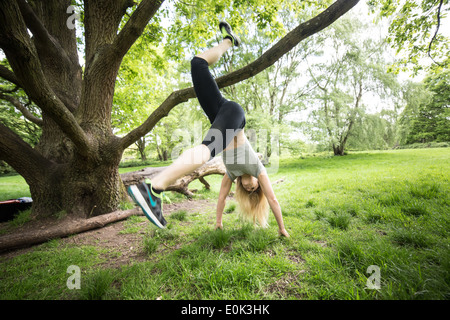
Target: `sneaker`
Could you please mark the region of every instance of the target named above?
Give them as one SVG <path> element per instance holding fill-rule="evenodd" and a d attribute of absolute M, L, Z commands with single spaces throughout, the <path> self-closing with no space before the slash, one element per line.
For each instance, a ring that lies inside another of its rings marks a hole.
<path fill-rule="evenodd" d="M 231 40 L 234 46 L 239 46 L 241 42 L 240 38 L 235 34 L 232 32 L 232 28 L 231 27 L 227 22 L 223 21 L 222 20 L 219 24 L 219 28 L 222 34 L 223 38 L 227 38 Z"/>
<path fill-rule="evenodd" d="M 132 185 L 128 187 L 128 192 L 131 197 L 141 208 L 148 219 L 159 228 L 164 228 L 167 223 L 163 216 L 162 211 L 162 201 L 161 196 L 155 193 L 152 189 L 150 183 L 144 182 L 138 185 Z"/>

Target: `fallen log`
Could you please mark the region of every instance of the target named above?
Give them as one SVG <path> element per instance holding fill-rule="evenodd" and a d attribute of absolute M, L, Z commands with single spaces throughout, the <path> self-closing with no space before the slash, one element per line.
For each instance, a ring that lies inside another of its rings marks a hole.
<path fill-rule="evenodd" d="M 103 227 L 111 223 L 123 220 L 133 215 L 143 215 L 142 211 L 138 208 L 134 208 L 126 211 L 118 211 L 86 219 L 84 218 L 71 218 L 63 219 L 59 222 L 48 226 L 32 229 L 22 232 L 18 230 L 13 233 L 0 236 L 0 252 L 2 251 L 16 249 L 35 245 L 46 242 L 53 239 L 57 239 Z"/>

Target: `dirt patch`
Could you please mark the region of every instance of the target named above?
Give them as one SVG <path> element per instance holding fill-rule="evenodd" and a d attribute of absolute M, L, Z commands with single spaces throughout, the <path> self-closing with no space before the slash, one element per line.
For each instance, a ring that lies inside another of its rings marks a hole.
<path fill-rule="evenodd" d="M 282 299 L 288 296 L 293 296 L 300 300 L 304 298 L 303 294 L 300 293 L 301 285 L 300 278 L 301 280 L 301 274 L 305 272 L 305 270 L 301 270 L 297 272 L 288 273 L 283 276 L 268 286 L 266 289 L 270 293 L 278 295 Z"/>
<path fill-rule="evenodd" d="M 60 240 L 62 244 L 81 246 L 85 245 L 94 246 L 98 248 L 103 248 L 110 252 L 116 252 L 115 256 L 109 260 L 109 266 L 112 267 L 127 264 L 133 261 L 141 261 L 148 260 L 148 256 L 143 252 L 142 245 L 142 238 L 144 231 L 136 233 L 122 233 L 125 227 L 126 219 L 118 222 L 113 223 L 101 228 L 88 231 L 67 237 Z M 214 211 L 216 203 L 210 200 L 187 200 L 179 203 L 164 204 L 164 216 L 168 217 L 172 213 L 183 210 L 189 213 L 204 213 Z M 20 232 L 34 229 L 47 228 L 51 225 L 55 224 L 54 220 L 37 221 L 27 224 L 20 228 Z M 20 249 L 12 251 L 0 253 L 0 262 L 37 249 L 39 245 L 28 248 Z M 149 223 L 149 221 L 143 221 L 142 225 Z M 8 226 L 2 225 L 0 230 Z M 121 256 L 116 256 L 118 251 Z"/>
<path fill-rule="evenodd" d="M 149 257 L 144 251 L 142 237 L 146 231 L 141 231 L 137 233 L 121 233 L 125 228 L 126 219 L 99 229 L 86 232 L 63 239 L 63 243 L 79 245 L 88 245 L 111 250 L 116 253 L 120 253 L 120 256 L 115 256 L 107 261 L 108 267 L 118 267 L 135 262 L 148 261 Z M 180 203 L 164 204 L 164 216 L 167 217 L 172 213 L 184 210 L 190 213 L 202 213 L 211 212 L 215 207 L 215 203 L 208 200 L 193 200 L 189 201 L 184 201 Z M 150 222 L 146 220 L 140 224 L 144 226 Z"/>
<path fill-rule="evenodd" d="M 296 264 L 304 263 L 305 261 L 298 252 L 297 252 L 293 250 L 289 250 L 287 256 L 287 258 L 291 261 Z"/>

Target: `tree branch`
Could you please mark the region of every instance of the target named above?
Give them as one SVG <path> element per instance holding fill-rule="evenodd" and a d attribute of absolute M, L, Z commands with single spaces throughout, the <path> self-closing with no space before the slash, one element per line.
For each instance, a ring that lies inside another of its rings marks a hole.
<path fill-rule="evenodd" d="M 11 71 L 6 67 L 2 65 L 0 65 L 0 77 L 20 87 L 22 87 L 22 86 L 19 80 L 14 73 L 14 72 Z"/>
<path fill-rule="evenodd" d="M 133 215 L 143 215 L 142 211 L 136 208 L 123 211 L 117 211 L 87 219 L 73 218 L 69 216 L 63 219 L 58 223 L 43 229 L 41 228 L 37 229 L 20 231 L 8 234 L 4 234 L 0 236 L 0 252 L 7 250 L 22 248 L 41 243 L 54 239 L 65 237 L 75 234 L 95 229 L 101 228 L 111 223 L 123 220 Z"/>
<path fill-rule="evenodd" d="M 440 66 L 442 65 L 435 61 L 431 55 L 431 49 L 433 41 L 436 39 L 440 26 L 441 6 L 442 8 L 443 0 L 440 0 L 440 1 L 437 14 L 437 27 L 433 37 L 432 38 L 429 44 L 427 53 L 428 55 L 434 63 Z"/>
<path fill-rule="evenodd" d="M 206 176 L 215 174 L 224 175 L 226 171 L 223 161 L 220 157 L 216 157 L 209 161 L 189 174 L 183 176 L 175 181 L 164 190 L 169 191 L 173 191 L 181 193 L 189 197 L 192 197 L 192 192 L 188 188 L 190 183 L 197 179 L 198 179 L 208 188 L 209 184 L 203 178 Z M 146 178 L 151 179 L 162 171 L 168 167 L 150 167 L 137 171 L 121 174 L 121 178 L 125 186 L 141 183 Z"/>
<path fill-rule="evenodd" d="M 142 33 L 148 22 L 158 9 L 162 2 L 158 0 L 142 0 L 122 30 L 117 34 L 120 23 L 128 7 L 135 4 L 128 0 L 85 0 L 86 52 L 86 65 L 84 75 L 84 84 L 82 91 L 80 103 L 77 113 L 80 124 L 90 126 L 95 125 L 109 130 L 111 123 L 111 109 L 113 102 L 115 82 L 123 57 L 131 46 Z M 93 108 L 92 102 L 95 97 L 100 98 Z"/>
<path fill-rule="evenodd" d="M 84 0 L 85 19 L 84 20 L 85 27 L 86 69 L 95 61 L 101 63 L 104 59 L 102 55 L 107 54 L 108 50 L 105 52 L 104 48 L 111 45 L 114 40 L 117 36 L 117 31 L 126 8 L 123 4 L 123 0 Z"/>
<path fill-rule="evenodd" d="M 15 1 L 2 1 L 0 8 L 0 46 L 3 50 L 13 70 L 15 75 L 20 82 L 27 95 L 50 117 L 59 125 L 61 129 L 75 145 L 79 153 L 88 156 L 93 147 L 91 143 L 82 129 L 77 122 L 74 116 L 52 90 L 43 73 L 42 67 L 36 50 L 28 34 L 26 25 Z"/>
<path fill-rule="evenodd" d="M 53 44 L 51 37 L 47 30 L 32 9 L 28 3 L 24 0 L 16 0 L 26 24 L 28 28 L 36 38 L 43 42 L 49 46 L 52 46 Z"/>
<path fill-rule="evenodd" d="M 231 73 L 216 79 L 219 88 L 227 87 L 252 77 L 261 72 L 272 65 L 285 54 L 292 49 L 303 40 L 329 26 L 357 4 L 360 0 L 337 0 L 324 11 L 315 17 L 299 25 L 280 40 L 260 57 L 251 63 L 244 67 Z M 147 119 L 142 125 L 133 130 L 120 140 L 121 145 L 124 149 L 151 130 L 161 118 L 167 116 L 171 109 L 177 105 L 190 99 L 196 96 L 193 87 L 179 90 L 172 93 Z"/>
<path fill-rule="evenodd" d="M 43 122 L 43 120 L 33 115 L 17 98 L 12 96 L 6 95 L 0 92 L 0 99 L 6 100 L 7 101 L 14 105 L 14 107 L 20 111 L 23 115 L 25 118 L 39 126 L 42 126 Z"/>
<path fill-rule="evenodd" d="M 131 17 L 121 31 L 117 36 L 112 46 L 120 59 L 127 53 L 130 48 L 143 32 L 146 26 L 150 20 L 155 14 L 158 10 L 164 1 L 165 0 L 143 0 L 139 5 L 131 16 Z"/>
<path fill-rule="evenodd" d="M 0 140 L 0 158 L 5 161 L 14 168 L 17 172 L 23 176 L 28 183 L 30 183 L 30 179 L 34 179 L 38 180 L 44 176 L 44 171 L 52 165 L 53 163 L 47 159 L 25 142 L 16 134 L 10 129 L 0 122 L 0 136 L 2 137 Z"/>
<path fill-rule="evenodd" d="M 147 118 L 143 124 L 138 127 L 127 134 L 127 135 L 120 139 L 119 145 L 123 150 L 132 144 L 141 137 L 148 133 L 162 118 L 167 116 L 171 109 L 172 109 L 177 105 L 190 99 L 196 97 L 193 86 L 189 88 L 180 90 L 171 93 L 167 99 Z"/>
<path fill-rule="evenodd" d="M 61 46 L 57 40 L 51 35 L 42 23 L 29 4 L 24 0 L 16 0 L 21 12 L 27 27 L 32 33 L 35 41 L 40 42 L 40 46 L 46 49 L 46 54 L 51 53 L 56 59 L 64 61 L 64 63 L 71 63 L 69 58 L 65 51 Z"/>
<path fill-rule="evenodd" d="M 19 7 L 27 27 L 33 35 L 32 39 L 42 65 L 43 72 L 47 79 L 51 88 L 71 112 L 74 112 L 78 106 L 81 88 L 82 70 L 79 64 L 75 28 L 72 29 L 67 26 L 67 21 L 66 17 L 67 9 L 71 2 L 67 0 L 52 1 L 38 0 L 31 1 L 19 0 Z M 71 90 L 65 89 L 70 86 Z"/>
<path fill-rule="evenodd" d="M 317 33 L 330 25 L 357 4 L 360 0 L 338 0 L 329 7 L 323 12 L 306 22 L 301 24 L 289 33 L 268 50 L 259 58 L 245 67 L 225 76 L 223 76 L 217 79 L 217 83 L 220 88 L 234 84 L 254 76 L 273 64 L 285 54 L 292 49 L 299 43 L 310 36 Z"/>

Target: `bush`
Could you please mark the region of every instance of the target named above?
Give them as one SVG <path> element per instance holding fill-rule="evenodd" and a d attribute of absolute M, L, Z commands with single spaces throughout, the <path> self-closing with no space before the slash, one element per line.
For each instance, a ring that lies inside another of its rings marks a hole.
<path fill-rule="evenodd" d="M 415 143 L 399 146 L 395 148 L 397 149 L 412 149 L 431 148 L 443 148 L 450 147 L 450 142 L 430 142 L 426 143 Z"/>
<path fill-rule="evenodd" d="M 5 162 L 0 160 L 0 176 L 7 175 L 14 175 L 18 173 L 9 165 Z"/>

